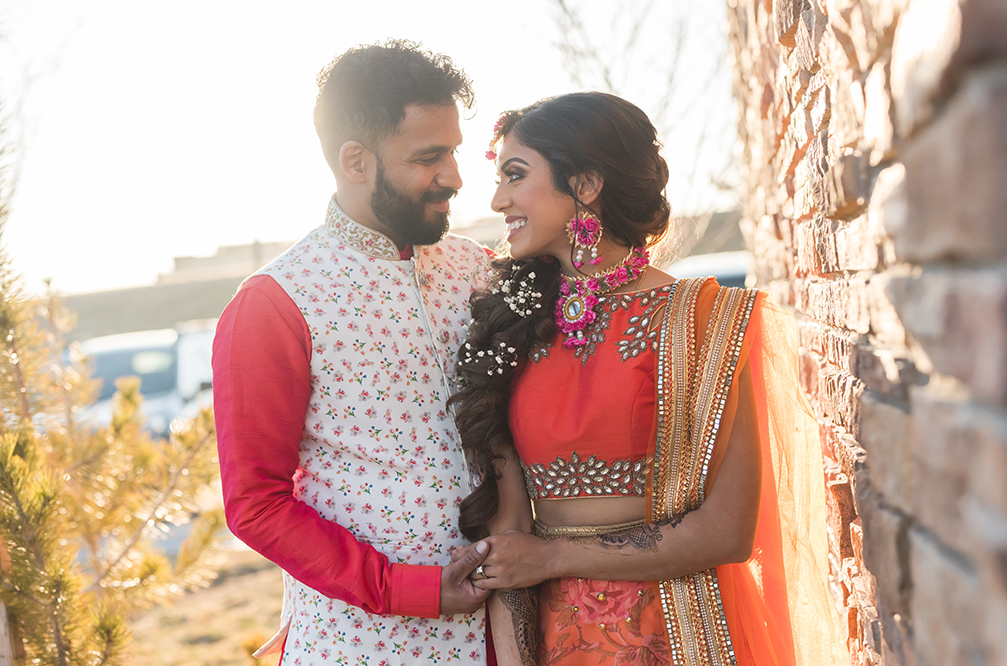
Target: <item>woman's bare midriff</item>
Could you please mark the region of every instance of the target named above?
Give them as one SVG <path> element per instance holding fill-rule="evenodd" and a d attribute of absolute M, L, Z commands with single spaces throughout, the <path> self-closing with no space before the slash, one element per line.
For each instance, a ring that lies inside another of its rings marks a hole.
<path fill-rule="evenodd" d="M 601 526 L 619 524 L 643 519 L 645 512 L 645 498 L 638 496 L 628 496 L 624 497 L 590 497 L 534 500 L 535 518 L 550 527 L 569 526 Z"/>

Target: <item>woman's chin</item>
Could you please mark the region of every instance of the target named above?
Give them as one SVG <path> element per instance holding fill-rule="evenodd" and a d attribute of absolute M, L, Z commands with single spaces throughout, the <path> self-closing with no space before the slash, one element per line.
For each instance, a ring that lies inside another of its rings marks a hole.
<path fill-rule="evenodd" d="M 522 261 L 527 260 L 534 256 L 520 241 L 516 244 L 509 244 L 509 254 L 513 259 Z"/>

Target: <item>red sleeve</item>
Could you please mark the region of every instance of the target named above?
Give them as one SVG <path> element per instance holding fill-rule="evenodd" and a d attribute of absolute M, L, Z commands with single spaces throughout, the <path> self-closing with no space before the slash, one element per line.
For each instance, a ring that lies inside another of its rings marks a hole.
<path fill-rule="evenodd" d="M 239 539 L 309 587 L 372 613 L 432 617 L 439 615 L 441 567 L 394 564 L 371 546 L 359 543 L 347 529 L 327 519 L 293 496 L 293 477 L 299 462 L 299 449 L 311 391 L 310 378 L 311 339 L 304 318 L 292 300 L 272 278 L 258 275 L 245 282 L 220 317 L 213 345 L 214 405 L 225 512 L 229 528 Z"/>

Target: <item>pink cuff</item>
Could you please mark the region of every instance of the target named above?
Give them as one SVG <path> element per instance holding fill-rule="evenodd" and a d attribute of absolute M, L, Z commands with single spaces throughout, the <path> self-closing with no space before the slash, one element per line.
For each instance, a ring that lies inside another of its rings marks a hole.
<path fill-rule="evenodd" d="M 439 617 L 439 609 L 441 577 L 441 566 L 425 566 L 394 563 L 390 565 L 391 571 L 390 591 L 391 589 L 390 612 L 393 615 L 434 618 Z"/>

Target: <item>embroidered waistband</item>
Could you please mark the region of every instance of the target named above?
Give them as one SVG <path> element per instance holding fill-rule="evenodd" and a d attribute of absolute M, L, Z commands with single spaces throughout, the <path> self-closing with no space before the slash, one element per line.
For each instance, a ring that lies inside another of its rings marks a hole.
<path fill-rule="evenodd" d="M 586 496 L 598 496 L 645 495 L 647 462 L 644 458 L 635 461 L 627 458 L 609 463 L 592 455 L 583 461 L 576 452 L 572 452 L 569 462 L 559 456 L 549 464 L 537 463 L 527 465 L 522 461 L 521 465 L 524 473 L 528 494 L 531 499 L 570 498 Z"/>
<path fill-rule="evenodd" d="M 643 525 L 645 521 L 641 519 L 623 523 L 601 526 L 549 526 L 536 519 L 533 528 L 535 536 L 546 539 L 588 537 L 612 534 Z"/>

